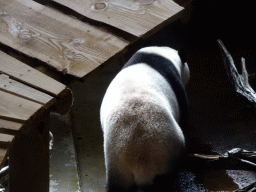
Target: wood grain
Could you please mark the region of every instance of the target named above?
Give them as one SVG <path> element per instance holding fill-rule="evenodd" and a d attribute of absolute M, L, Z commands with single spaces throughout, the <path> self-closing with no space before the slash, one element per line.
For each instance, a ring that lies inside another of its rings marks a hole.
<path fill-rule="evenodd" d="M 22 98 L 2 91 L 0 91 L 0 118 L 10 120 L 25 121 L 29 120 L 31 116 L 32 116 L 42 108 L 42 105 Z"/>
<path fill-rule="evenodd" d="M 64 85 L 53 79 L 47 76 L 31 67 L 17 60 L 3 52 L 0 51 L 0 72 L 4 73 L 13 78 L 14 78 L 23 83 L 25 83 L 35 88 L 43 91 L 51 95 L 56 96 L 64 89 L 65 89 L 65 85 Z M 1 5 L 1 0 L 0 3 Z M 1 32 L 0 35 L 1 37 Z"/>
<path fill-rule="evenodd" d="M 8 76 L 4 75 L 0 75 L 0 90 L 2 90 L 11 94 L 18 95 L 16 96 L 22 97 L 37 103 L 44 105 L 53 100 L 53 97 L 49 95 L 35 89 L 23 84 L 9 78 Z"/>
<path fill-rule="evenodd" d="M 141 37 L 152 30 L 159 25 L 168 20 L 172 20 L 179 13 L 184 9 L 172 0 L 100 0 L 102 1 L 96 0 L 85 1 L 83 0 L 52 0 L 58 3 L 70 8 L 83 15 L 91 19 L 106 23 L 136 36 Z"/>
<path fill-rule="evenodd" d="M 81 79 L 87 74 L 122 51 L 129 43 L 112 35 L 97 29 L 74 18 L 65 15 L 30 0 L 6 0 L 0 2 L 0 42 L 17 50 L 25 54 L 38 59 L 53 67 L 64 74 L 69 74 Z"/>

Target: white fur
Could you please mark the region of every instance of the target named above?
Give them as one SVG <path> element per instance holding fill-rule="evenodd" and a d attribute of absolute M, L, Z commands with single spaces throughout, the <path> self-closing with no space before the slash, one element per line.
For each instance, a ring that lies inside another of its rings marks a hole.
<path fill-rule="evenodd" d="M 144 63 L 141 63 L 124 68 L 114 79 L 109 86 L 104 97 L 101 108 L 101 122 L 104 135 L 104 144 L 105 162 L 107 173 L 107 181 L 109 178 L 109 171 L 114 168 L 118 170 L 121 175 L 120 180 L 123 186 L 129 186 L 135 183 L 138 185 L 152 184 L 155 176 L 159 174 L 163 174 L 168 172 L 174 168 L 184 147 L 184 136 L 177 122 L 179 122 L 179 116 L 177 100 L 174 92 L 169 84 L 161 74 Z M 189 70 L 187 64 L 182 64 L 177 51 L 167 47 L 147 47 L 138 51 L 141 52 L 153 53 L 158 54 L 172 61 L 180 74 L 184 85 L 186 84 L 189 78 Z M 170 160 L 173 163 L 169 164 Z"/>

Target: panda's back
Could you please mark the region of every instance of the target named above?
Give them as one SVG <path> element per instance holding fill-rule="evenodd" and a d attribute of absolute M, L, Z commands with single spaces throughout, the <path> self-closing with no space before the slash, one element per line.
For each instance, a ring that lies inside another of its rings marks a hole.
<path fill-rule="evenodd" d="M 118 109 L 136 98 L 138 98 L 144 102 L 149 102 L 153 104 L 157 105 L 162 108 L 165 108 L 167 112 L 172 114 L 174 119 L 178 122 L 179 120 L 179 107 L 177 103 L 177 99 L 175 94 L 171 86 L 161 74 L 146 64 L 141 63 L 126 68 L 121 71 L 113 80 L 108 88 L 103 100 L 101 108 L 102 119 L 101 120 L 103 124 L 104 118 L 104 114 L 108 114 L 110 115 L 112 111 L 116 111 Z"/>
<path fill-rule="evenodd" d="M 178 124 L 179 115 L 177 102 L 175 94 L 170 85 L 160 73 L 145 64 L 136 64 L 121 71 L 110 85 L 108 89 L 102 105 L 101 114 L 107 114 L 107 116 L 102 115 L 102 121 L 104 132 L 104 138 L 106 138 L 104 142 L 105 151 L 109 156 L 107 159 L 114 162 L 120 172 L 123 170 L 123 175 L 127 175 L 127 177 L 134 181 L 139 185 L 152 182 L 156 174 L 163 174 L 168 170 L 173 169 L 169 166 L 175 164 L 169 160 L 175 161 L 177 160 L 184 146 L 184 138 L 181 130 Z M 108 94 L 109 91 L 116 94 Z"/>

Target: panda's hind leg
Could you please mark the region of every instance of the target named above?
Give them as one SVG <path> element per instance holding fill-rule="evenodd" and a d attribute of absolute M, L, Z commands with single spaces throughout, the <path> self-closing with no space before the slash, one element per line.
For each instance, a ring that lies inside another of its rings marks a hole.
<path fill-rule="evenodd" d="M 157 175 L 154 180 L 154 184 L 152 185 L 142 186 L 140 189 L 140 191 L 147 192 L 159 192 L 157 191 L 166 192 L 171 192 L 173 191 L 173 187 L 175 180 L 175 176 L 176 176 L 173 172 L 169 174 L 159 175 Z"/>
<path fill-rule="evenodd" d="M 106 192 L 136 192 L 137 190 L 137 188 L 134 182 L 133 181 L 132 175 L 129 175 L 120 173 L 120 171 L 116 170 L 108 170 L 107 173 L 106 190 Z M 130 178 L 127 178 L 128 177 Z"/>

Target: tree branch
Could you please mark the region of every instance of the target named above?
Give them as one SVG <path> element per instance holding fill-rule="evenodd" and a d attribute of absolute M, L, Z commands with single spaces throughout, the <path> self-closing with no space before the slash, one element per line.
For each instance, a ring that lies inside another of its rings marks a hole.
<path fill-rule="evenodd" d="M 241 59 L 242 65 L 242 75 L 239 74 L 236 68 L 233 60 L 231 56 L 225 47 L 222 41 L 218 39 L 218 44 L 220 48 L 220 51 L 222 55 L 224 62 L 226 68 L 227 74 L 231 82 L 233 87 L 238 95 L 239 95 L 246 100 L 247 100 L 249 105 L 255 108 L 256 108 L 256 94 L 249 84 L 248 77 L 249 76 L 246 69 L 245 63 L 245 59 L 243 58 Z"/>

